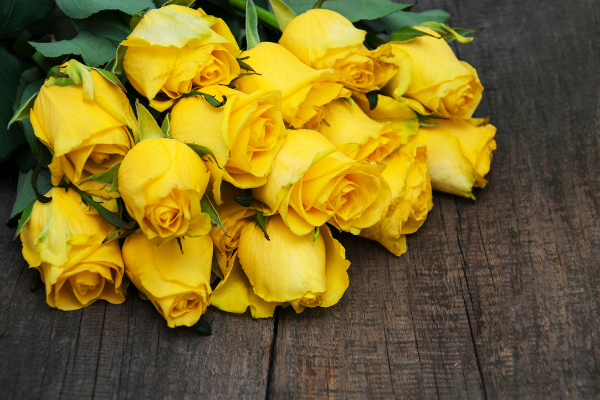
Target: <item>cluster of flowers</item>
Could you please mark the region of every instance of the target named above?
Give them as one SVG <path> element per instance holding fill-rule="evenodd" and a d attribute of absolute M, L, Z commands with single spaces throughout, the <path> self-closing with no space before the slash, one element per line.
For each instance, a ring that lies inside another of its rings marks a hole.
<path fill-rule="evenodd" d="M 21 226 L 22 253 L 30 266 L 41 272 L 49 305 L 64 310 L 78 309 L 101 299 L 120 304 L 126 299 L 126 276 L 172 326 L 195 325 L 210 304 L 228 312 L 243 313 L 249 307 L 254 318 L 272 317 L 276 306 L 292 306 L 298 314 L 308 307 L 336 305 L 349 285 L 344 247 L 332 237 L 329 226 L 379 242 L 396 255 L 406 252 L 406 236 L 420 228 L 432 207 L 432 188 L 472 198 L 472 188 L 485 186 L 495 143 L 495 128 L 486 121 L 471 119 L 484 90 L 473 67 L 457 59 L 445 40 L 430 28 L 416 27 L 428 34 L 405 42 L 386 43 L 371 51 L 364 46 L 365 32 L 334 11 L 315 9 L 298 16 L 285 27 L 279 43 L 262 42 L 242 53 L 224 21 L 183 6 L 168 6 L 147 12 L 119 49 L 126 78 L 163 120 L 160 126 L 145 107 L 137 103 L 137 118 L 118 80 L 111 72 L 68 61 L 50 74 L 29 112 L 36 136 L 52 151 L 51 174 L 54 187 L 46 194 L 47 202 L 37 201 Z"/>

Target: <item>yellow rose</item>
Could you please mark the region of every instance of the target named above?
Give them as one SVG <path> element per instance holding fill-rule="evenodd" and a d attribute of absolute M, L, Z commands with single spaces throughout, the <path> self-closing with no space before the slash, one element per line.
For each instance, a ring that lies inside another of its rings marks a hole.
<path fill-rule="evenodd" d="M 125 155 L 133 145 L 133 139 L 129 129 L 137 131 L 137 122 L 127 98 L 120 88 L 97 71 L 84 66 L 73 59 L 61 66 L 61 72 L 70 76 L 72 80 L 82 74 L 82 79 L 76 82 L 51 76 L 41 88 L 30 114 L 30 118 L 35 134 L 49 149 L 53 156 L 50 166 L 53 184 L 57 185 L 63 177 L 91 195 L 106 198 L 118 198 L 118 193 L 108 191 L 106 185 L 94 182 L 80 183 L 90 176 L 104 171 L 122 160 Z"/>
<path fill-rule="evenodd" d="M 338 241 L 333 238 L 327 226 L 321 226 L 319 236 L 313 242 L 312 235 L 296 236 L 286 225 L 278 214 L 269 218 L 266 226 L 271 240 L 266 240 L 262 231 L 254 224 L 247 224 L 243 229 L 240 239 L 238 252 L 239 262 L 235 262 L 235 256 L 226 277 L 216 288 L 211 299 L 211 304 L 224 311 L 242 313 L 249 307 L 254 318 L 263 318 L 272 316 L 276 306 L 290 303 L 298 314 L 308 307 L 328 307 L 336 304 L 343 295 L 349 284 L 347 272 L 350 262 L 345 259 L 345 250 Z"/>
<path fill-rule="evenodd" d="M 194 10 L 187 7 L 172 5 L 149 11 L 121 45 L 128 46 L 123 61 L 125 74 L 135 89 L 150 100 L 150 106 L 162 112 L 172 105 L 177 98 L 193 89 L 216 84 L 228 84 L 241 73 L 236 59 L 239 55 L 239 50 L 232 34 L 220 19 L 204 15 L 203 11 Z"/>
<path fill-rule="evenodd" d="M 393 199 L 386 217 L 381 220 L 374 225 L 361 231 L 360 236 L 378 241 L 394 254 L 398 256 L 406 252 L 406 234 L 414 233 L 425 221 L 428 213 L 433 206 L 432 199 L 432 190 L 431 183 L 427 168 L 427 149 L 425 145 L 418 143 L 414 138 L 406 145 L 402 146 L 400 150 L 387 157 L 384 161 L 387 167 L 383 175 L 391 186 Z"/>
<path fill-rule="evenodd" d="M 431 178 L 433 189 L 474 199 L 472 192 L 473 186 L 483 188 L 487 182 L 484 177 L 489 171 L 492 158 L 492 153 L 496 148 L 496 143 L 494 139 L 496 128 L 490 124 L 479 126 L 464 120 L 447 121 L 443 120 L 427 121 L 440 124 L 434 127 L 422 127 L 414 140 L 426 144 L 428 155 L 428 167 Z"/>
<path fill-rule="evenodd" d="M 181 249 L 175 239 L 157 247 L 155 240 L 150 240 L 139 230 L 127 238 L 123 246 L 123 257 L 125 264 L 125 272 L 137 289 L 144 293 L 166 320 L 169 327 L 173 328 L 177 326 L 191 326 L 197 323 L 209 304 L 209 297 L 211 292 L 210 281 L 212 258 L 212 242 L 208 236 L 190 237 L 181 240 Z"/>
<path fill-rule="evenodd" d="M 127 155 L 123 161 L 118 172 L 119 190 L 128 212 L 138 223 L 142 231 L 151 239 L 159 237 L 158 244 L 182 235 L 193 236 L 205 235 L 210 231 L 211 223 L 209 215 L 201 212 L 200 202 L 207 186 L 210 174 L 199 156 L 185 144 L 173 139 L 145 139 L 136 145 Z"/>
<path fill-rule="evenodd" d="M 380 174 L 385 167 L 367 162 L 359 162 L 344 155 L 321 134 L 310 130 L 288 130 L 288 136 L 282 148 L 275 159 L 274 168 L 265 185 L 252 190 L 253 197 L 265 204 L 265 215 L 271 215 L 279 212 L 285 222 L 295 234 L 302 236 L 314 231 L 315 227 L 321 226 L 328 221 L 340 229 L 357 235 L 360 230 L 374 224 L 385 215 L 391 199 L 390 187 Z"/>
<path fill-rule="evenodd" d="M 217 226 L 212 228 L 210 232 L 210 236 L 213 241 L 214 245 L 217 262 L 223 274 L 227 272 L 228 266 L 238 246 L 241 233 L 244 226 L 251 222 L 250 217 L 256 213 L 256 210 L 250 207 L 245 207 L 239 204 L 235 200 L 236 197 L 246 197 L 243 190 L 238 189 L 228 184 L 223 184 L 224 204 L 214 206 L 228 235 L 225 235 L 222 229 Z"/>
<path fill-rule="evenodd" d="M 324 9 L 312 9 L 294 18 L 283 31 L 279 44 L 286 48 L 307 65 L 316 69 L 333 68 L 340 73 L 342 84 L 354 90 L 365 92 L 381 89 L 398 71 L 398 67 L 393 63 L 388 62 L 389 57 L 393 57 L 391 46 L 387 44 L 381 46 L 375 50 L 369 51 L 363 44 L 366 32 L 358 29 L 346 18 L 336 12 Z"/>
<path fill-rule="evenodd" d="M 361 93 L 354 93 L 352 98 L 364 112 L 369 117 L 381 123 L 388 123 L 390 127 L 400 132 L 402 139 L 402 144 L 407 144 L 411 136 L 417 133 L 419 126 L 419 122 L 416 113 L 410 108 L 401 102 L 390 97 L 379 94 L 376 107 L 371 111 L 369 102 L 365 94 Z"/>
<path fill-rule="evenodd" d="M 242 57 L 249 57 L 247 61 L 259 75 L 248 75 L 234 82 L 242 92 L 251 93 L 259 89 L 271 91 L 278 90 L 282 92 L 282 108 L 283 119 L 294 128 L 311 127 L 318 126 L 322 118 L 322 106 L 339 97 L 349 97 L 351 93 L 338 82 L 339 78 L 333 69 L 316 70 L 304 64 L 285 48 L 275 43 L 263 42 L 250 50 L 243 53 Z"/>
<path fill-rule="evenodd" d="M 323 107 L 323 118 L 325 122 L 317 130 L 322 134 L 346 155 L 358 161 L 366 160 L 381 163 L 383 159 L 400 147 L 404 140 L 403 131 L 395 128 L 388 122 L 381 123 L 370 118 L 357 106 L 341 99 L 337 99 Z"/>
<path fill-rule="evenodd" d="M 398 49 L 409 54 L 413 61 L 413 68 L 412 79 L 404 96 L 416 100 L 427 109 L 420 108 L 413 102 L 408 103 L 419 112 L 423 114 L 430 112 L 436 115 L 447 118 L 471 118 L 481 99 L 483 88 L 475 70 L 468 63 L 458 60 L 445 40 L 438 38 L 439 34 L 428 28 L 414 27 L 437 37 L 427 36 L 422 36 L 406 42 L 392 42 L 393 53 Z M 383 93 L 402 101 L 401 97 L 406 86 L 392 79 L 383 89 Z"/>
<path fill-rule="evenodd" d="M 198 144 L 209 148 L 215 156 L 217 163 L 211 162 L 207 163 L 211 176 L 214 197 L 218 205 L 222 202 L 220 191 L 221 182 L 225 180 L 240 188 L 251 188 L 263 185 L 272 169 L 273 159 L 283 144 L 286 132 L 281 113 L 281 96 L 279 91 L 271 92 L 260 90 L 249 95 L 223 86 L 209 86 L 202 91 L 220 98 L 226 95 L 227 101 L 223 107 L 215 108 L 202 98 L 193 96 L 182 99 L 174 106 L 171 114 L 169 135 L 184 142 Z"/>
<path fill-rule="evenodd" d="M 124 268 L 118 241 L 113 241 L 103 244 L 103 240 L 114 228 L 100 216 L 86 214 L 81 206 L 81 197 L 73 190 L 66 191 L 60 188 L 53 188 L 46 194 L 53 199 L 47 203 L 36 202 L 29 220 L 24 227 L 20 235 L 23 246 L 22 253 L 30 268 L 36 268 L 40 273 L 45 284 L 47 304 L 65 311 L 78 309 L 87 306 L 100 299 L 116 304 L 124 303 L 125 297 L 122 282 Z"/>

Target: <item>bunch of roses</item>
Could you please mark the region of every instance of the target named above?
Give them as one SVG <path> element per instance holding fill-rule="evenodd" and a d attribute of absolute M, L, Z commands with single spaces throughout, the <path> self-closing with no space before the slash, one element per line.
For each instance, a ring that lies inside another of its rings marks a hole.
<path fill-rule="evenodd" d="M 378 241 L 397 256 L 406 251 L 406 236 L 420 228 L 432 207 L 432 188 L 472 198 L 472 187 L 484 187 L 495 144 L 495 127 L 471 118 L 484 90 L 473 67 L 457 60 L 447 43 L 433 30 L 417 27 L 429 34 L 406 42 L 391 42 L 369 51 L 363 44 L 365 33 L 336 12 L 318 9 L 297 16 L 284 30 L 279 44 L 264 42 L 242 53 L 224 21 L 183 6 L 169 6 L 148 12 L 121 45 L 122 67 L 127 79 L 163 120 L 161 128 L 146 108 L 137 103 L 137 119 L 118 79 L 108 71 L 89 68 L 71 59 L 49 75 L 29 114 L 36 136 L 52 151 L 51 173 L 54 186 L 45 196 L 52 200 L 35 204 L 22 227 L 23 254 L 30 266 L 41 271 L 49 305 L 66 311 L 84 307 L 99 299 L 121 304 L 126 298 L 125 276 L 151 301 L 171 327 L 195 324 L 210 304 L 228 312 L 243 313 L 249 307 L 254 318 L 271 317 L 276 306 L 292 306 L 298 314 L 308 307 L 336 305 L 349 285 L 344 247 L 331 235 L 330 227 Z M 417 113 L 429 120 L 421 127 Z M 213 291 L 210 284 L 218 277 L 222 278 Z"/>

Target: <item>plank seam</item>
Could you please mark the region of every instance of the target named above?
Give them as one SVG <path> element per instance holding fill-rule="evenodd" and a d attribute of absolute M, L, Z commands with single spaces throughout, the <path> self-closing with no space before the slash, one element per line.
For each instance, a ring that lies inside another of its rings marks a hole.
<path fill-rule="evenodd" d="M 271 342 L 269 358 L 267 379 L 265 396 L 265 400 L 269 400 L 270 396 L 271 382 L 273 373 L 277 339 L 278 331 L 279 309 L 276 309 L 274 316 L 273 337 Z"/>
<path fill-rule="evenodd" d="M 7 308 L 4 319 L 3 320 L 2 328 L 0 331 L 0 341 L 4 332 L 6 323 L 11 306 L 15 293 L 17 285 L 22 273 L 24 266 L 22 266 L 16 281 L 15 282 Z"/>

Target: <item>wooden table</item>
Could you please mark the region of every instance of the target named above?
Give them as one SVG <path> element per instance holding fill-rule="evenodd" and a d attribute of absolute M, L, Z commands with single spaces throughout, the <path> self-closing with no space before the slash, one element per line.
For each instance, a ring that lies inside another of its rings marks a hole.
<path fill-rule="evenodd" d="M 600 3 L 596 0 L 546 1 L 422 0 L 417 9 L 442 8 L 453 13 L 452 26 L 485 28 L 472 44 L 458 46 L 458 56 L 477 68 L 486 91 L 477 116 L 490 116 L 499 133 L 488 188 L 476 192 L 476 202 L 435 192 L 433 209 L 423 227 L 408 239 L 408 252 L 397 259 L 376 243 L 342 234 L 341 238 L 351 262 L 349 289 L 338 305 L 329 309 L 310 309 L 297 316 L 291 308 L 278 310 L 274 319 L 254 320 L 248 315 L 231 315 L 212 309 L 205 315 L 215 333 L 203 338 L 190 329 L 170 329 L 149 303 L 132 294 L 121 307 L 101 301 L 80 311 L 62 312 L 47 307 L 43 291 L 29 292 L 30 272 L 20 253 L 21 243 L 11 241 L 12 231 L 0 227 L 0 398 L 101 398 L 130 399 L 155 398 L 448 398 L 591 398 L 600 395 L 600 137 Z M 7 220 L 15 194 L 4 178 L 0 192 L 0 221 Z"/>

